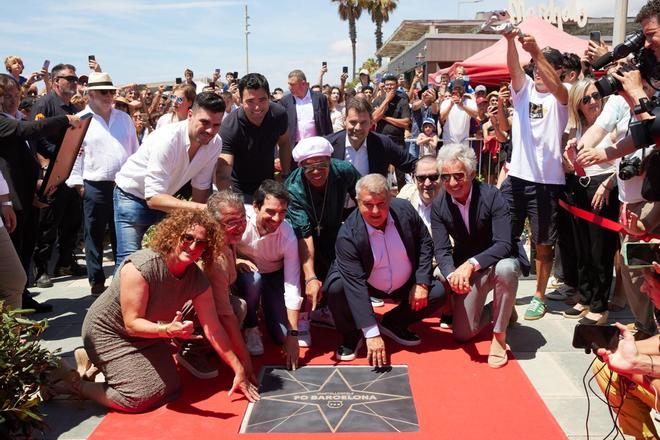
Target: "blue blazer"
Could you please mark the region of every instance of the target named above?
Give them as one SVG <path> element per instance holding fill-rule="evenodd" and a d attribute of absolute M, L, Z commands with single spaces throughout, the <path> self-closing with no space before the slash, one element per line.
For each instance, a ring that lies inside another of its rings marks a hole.
<path fill-rule="evenodd" d="M 314 118 L 317 136 L 324 136 L 332 133 L 333 131 L 327 100 L 327 98 L 321 93 L 310 90 L 314 114 Z M 289 137 L 292 149 L 296 144 L 297 122 L 296 104 L 294 96 L 290 93 L 282 97 L 279 102 L 287 111 Z"/>
<path fill-rule="evenodd" d="M 442 274 L 446 277 L 465 261 L 473 256 L 479 263 L 482 270 L 488 268 L 502 259 L 512 257 L 517 258 L 524 273 L 529 272 L 529 262 L 521 244 L 512 237 L 512 226 L 508 203 L 496 187 L 474 180 L 469 211 L 470 234 L 467 230 L 459 210 L 447 192 L 443 190 L 432 203 L 431 223 L 436 260 Z M 450 241 L 450 235 L 454 241 L 453 248 Z"/>
<path fill-rule="evenodd" d="M 396 144 L 387 136 L 374 132 L 370 132 L 367 137 L 366 142 L 368 153 L 369 173 L 377 173 L 387 177 L 388 171 L 388 166 L 391 164 L 405 173 L 413 173 L 417 159 L 400 146 Z M 342 130 L 325 137 L 332 145 L 334 149 L 332 157 L 343 160 L 345 160 L 346 141 L 346 130 Z"/>
<path fill-rule="evenodd" d="M 339 231 L 336 244 L 336 258 L 331 266 L 325 282 L 326 287 L 339 279 L 343 282 L 346 297 L 357 327 L 364 328 L 377 323 L 369 297 L 369 290 L 367 282 L 374 265 L 374 261 L 365 222 L 357 208 L 347 218 Z M 420 283 L 432 286 L 433 243 L 430 234 L 417 212 L 407 200 L 393 198 L 390 202 L 390 213 L 404 245 L 413 269 L 410 279 L 404 286 L 410 288 L 413 283 Z"/>

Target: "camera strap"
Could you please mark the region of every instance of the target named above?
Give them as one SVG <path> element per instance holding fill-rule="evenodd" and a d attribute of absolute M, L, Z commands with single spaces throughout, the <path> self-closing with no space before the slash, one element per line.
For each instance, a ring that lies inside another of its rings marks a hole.
<path fill-rule="evenodd" d="M 564 209 L 574 216 L 587 221 L 614 232 L 627 234 L 627 233 L 622 225 L 612 220 L 577 207 L 573 205 L 571 205 L 560 199 L 558 204 Z M 660 239 L 660 235 L 656 234 L 646 234 L 638 238 L 643 241 L 648 241 L 652 239 Z"/>

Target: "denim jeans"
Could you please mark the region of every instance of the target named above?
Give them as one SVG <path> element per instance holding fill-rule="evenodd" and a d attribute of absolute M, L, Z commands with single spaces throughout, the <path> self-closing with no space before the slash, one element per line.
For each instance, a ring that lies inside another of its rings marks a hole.
<path fill-rule="evenodd" d="M 115 187 L 113 197 L 115 230 L 117 243 L 116 252 L 116 257 L 115 274 L 123 261 L 127 256 L 140 249 L 143 237 L 150 226 L 156 224 L 164 217 L 165 213 L 160 211 L 149 208 L 146 201 L 123 191 L 119 187 Z"/>
<path fill-rule="evenodd" d="M 111 245 L 114 253 L 116 250 L 115 230 L 113 220 L 113 197 L 114 181 L 90 181 L 84 180 L 84 187 L 83 205 L 84 225 L 85 255 L 89 285 L 104 284 L 106 278 L 102 267 L 103 257 L 103 244 L 106 228 L 110 227 Z"/>
<path fill-rule="evenodd" d="M 269 273 L 250 272 L 239 273 L 236 282 L 237 294 L 247 301 L 247 313 L 244 323 L 244 328 L 251 328 L 257 326 L 257 311 L 261 300 L 262 307 L 268 333 L 276 343 L 283 344 L 287 333 L 287 311 L 284 298 L 284 283 L 283 268 L 278 271 Z"/>

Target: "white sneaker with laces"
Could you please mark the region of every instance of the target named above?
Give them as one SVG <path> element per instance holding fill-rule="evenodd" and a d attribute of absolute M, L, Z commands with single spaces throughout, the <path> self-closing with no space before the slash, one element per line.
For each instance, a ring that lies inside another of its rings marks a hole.
<path fill-rule="evenodd" d="M 256 356 L 264 354 L 264 348 L 261 337 L 261 334 L 258 327 L 252 327 L 244 330 L 244 336 L 246 343 L 247 348 L 249 352 L 252 356 Z"/>
<path fill-rule="evenodd" d="M 307 313 L 301 313 L 298 322 L 298 341 L 299 347 L 304 347 L 306 348 L 311 346 L 312 342 L 310 330 L 310 323 L 308 318 Z"/>

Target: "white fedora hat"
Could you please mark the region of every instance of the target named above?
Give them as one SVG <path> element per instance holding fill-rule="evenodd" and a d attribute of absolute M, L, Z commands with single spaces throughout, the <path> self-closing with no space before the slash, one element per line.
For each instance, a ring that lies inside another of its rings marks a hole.
<path fill-rule="evenodd" d="M 88 85 L 87 90 L 115 90 L 118 88 L 113 85 L 111 78 L 108 73 L 102 72 L 92 72 L 89 76 L 88 81 Z"/>

